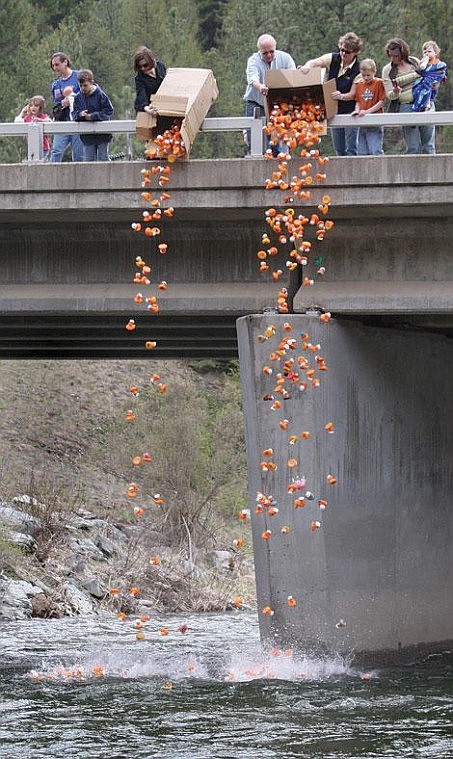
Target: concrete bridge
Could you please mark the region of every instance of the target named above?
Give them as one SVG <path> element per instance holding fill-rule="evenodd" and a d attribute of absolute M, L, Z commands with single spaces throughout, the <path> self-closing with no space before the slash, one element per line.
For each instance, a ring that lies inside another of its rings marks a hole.
<path fill-rule="evenodd" d="M 146 205 L 140 196 L 142 163 L 3 165 L 0 180 L 0 299 L 2 319 L 1 357 L 129 357 L 143 355 L 144 339 L 157 338 L 159 357 L 210 355 L 225 358 L 237 355 L 236 318 L 275 306 L 278 284 L 259 274 L 256 253 L 265 230 L 264 208 L 282 203 L 281 193 L 262 190 L 270 168 L 262 159 L 192 161 L 173 166 L 169 187 L 175 214 L 161 229 L 170 247 L 167 256 L 155 256 L 153 243 L 131 231 L 130 223 L 139 220 Z M 315 203 L 326 192 L 333 198 L 330 214 L 337 225 L 319 247 L 326 267 L 326 277 L 313 288 L 302 288 L 294 299 L 295 310 L 301 312 L 314 303 L 338 316 L 346 315 L 375 323 L 402 323 L 451 333 L 453 303 L 453 258 L 450 247 L 453 236 L 453 154 L 432 156 L 395 156 L 330 159 L 326 181 L 312 192 Z M 154 280 L 167 279 L 169 288 L 161 297 L 161 312 L 157 320 L 131 301 L 138 288 L 131 283 L 136 255 L 151 258 Z M 138 330 L 132 335 L 123 329 L 129 317 L 137 317 Z"/>
<path fill-rule="evenodd" d="M 453 608 L 451 603 L 453 524 L 453 396 L 451 392 L 453 309 L 453 155 L 331 159 L 327 181 L 312 193 L 316 204 L 324 193 L 331 195 L 334 229 L 319 246 L 326 268 L 325 280 L 297 292 L 291 334 L 284 327 L 287 318 L 272 311 L 279 285 L 259 276 L 256 253 L 265 230 L 264 208 L 281 205 L 279 193 L 265 193 L 262 188 L 270 167 L 261 160 L 195 161 L 174 166 L 169 187 L 176 213 L 162 228 L 170 251 L 165 257 L 151 253 L 149 241 L 131 231 L 130 223 L 141 219 L 141 163 L 4 166 L 0 178 L 0 300 L 1 316 L 0 357 L 144 357 L 143 340 L 158 339 L 155 357 L 204 356 L 227 358 L 237 353 L 236 318 L 238 328 L 261 633 L 271 643 L 393 659 L 449 650 L 453 642 Z M 154 281 L 169 280 L 158 318 L 134 306 L 134 260 L 138 254 L 151 261 Z M 257 490 L 276 501 L 278 512 L 253 512 Z M 334 314 L 330 325 L 302 312 L 313 304 Z M 275 471 L 262 467 L 263 449 L 274 448 Z M 131 315 L 144 324 L 131 335 L 123 327 Z M 282 365 L 295 357 L 300 378 Z M 294 348 L 280 345 L 290 334 L 295 338 Z M 284 376 L 285 397 L 275 375 Z"/>

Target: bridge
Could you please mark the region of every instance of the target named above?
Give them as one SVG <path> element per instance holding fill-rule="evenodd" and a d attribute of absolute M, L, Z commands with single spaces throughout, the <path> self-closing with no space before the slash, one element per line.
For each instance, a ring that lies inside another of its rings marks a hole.
<path fill-rule="evenodd" d="M 0 251 L 1 358 L 74 358 L 145 357 L 144 340 L 155 339 L 159 344 L 152 357 L 230 357 L 239 354 L 242 376 L 251 505 L 258 491 L 275 497 L 279 513 L 251 514 L 262 638 L 275 645 L 355 653 L 369 660 L 410 658 L 452 649 L 453 440 L 451 379 L 453 367 L 452 155 L 332 158 L 325 182 L 313 191 L 314 205 L 328 192 L 335 227 L 319 246 L 326 268 L 325 278 L 313 287 L 302 287 L 293 299 L 296 312 L 290 319 L 303 374 L 312 358 L 304 332 L 327 362 L 318 388 L 309 373 L 299 389 L 287 375 L 281 412 L 273 411 L 278 387 L 263 369 L 285 338 L 287 317 L 273 312 L 279 284 L 259 275 L 257 253 L 265 227 L 264 209 L 281 205 L 280 194 L 262 190 L 270 167 L 261 159 L 194 161 L 173 165 L 169 188 L 176 215 L 161 227 L 169 248 L 168 255 L 150 254 L 150 241 L 130 230 L 143 211 L 141 172 L 146 163 L 4 165 L 0 179 L 0 216 L 2 223 Z M 168 280 L 158 318 L 135 306 L 134 260 L 139 255 L 151 262 L 154 281 Z M 274 448 L 275 475 L 261 466 L 263 449 Z M 287 486 L 305 478 L 297 510 Z M 133 316 L 139 325 L 135 333 L 126 332 L 124 323 Z M 319 309 L 333 314 L 330 326 L 320 320 Z M 335 426 L 335 435 L 326 434 L 326 421 Z M 291 429 L 279 426 L 284 415 Z"/>
<path fill-rule="evenodd" d="M 263 189 L 270 165 L 259 158 L 221 160 L 195 160 L 173 165 L 169 188 L 176 215 L 161 226 L 170 251 L 164 256 L 154 255 L 154 243 L 131 231 L 131 222 L 139 221 L 146 204 L 141 198 L 141 169 L 151 164 L 138 161 L 101 164 L 24 164 L 3 166 L 0 178 L 0 298 L 2 318 L 0 357 L 108 358 L 141 356 L 145 339 L 157 339 L 159 357 L 210 356 L 224 359 L 237 355 L 236 318 L 275 307 L 279 284 L 287 284 L 286 273 L 278 284 L 258 273 L 257 253 L 265 227 L 264 209 L 282 203 L 282 193 Z M 313 288 L 302 287 L 294 299 L 295 310 L 302 313 L 313 304 L 338 316 L 353 317 L 372 324 L 402 324 L 451 334 L 453 302 L 453 258 L 451 254 L 453 193 L 453 154 L 430 156 L 392 156 L 330 159 L 326 181 L 312 191 L 314 204 L 327 192 L 333 201 L 329 215 L 337 224 L 319 247 L 326 267 L 326 277 Z M 157 319 L 132 302 L 138 287 L 132 283 L 136 255 L 152 259 L 154 281 L 168 280 L 168 290 L 160 295 L 161 311 Z M 134 316 L 138 328 L 133 334 L 126 332 L 123 325 Z"/>

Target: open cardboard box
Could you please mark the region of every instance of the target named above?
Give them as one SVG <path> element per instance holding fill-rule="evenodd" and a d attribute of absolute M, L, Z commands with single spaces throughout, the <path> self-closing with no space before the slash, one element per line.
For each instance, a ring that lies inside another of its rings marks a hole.
<path fill-rule="evenodd" d="M 186 149 L 186 157 L 188 158 L 195 138 L 213 102 L 218 96 L 218 88 L 212 71 L 208 69 L 174 68 L 169 68 L 158 92 L 151 96 L 151 105 L 158 110 L 158 115 L 155 119 L 155 124 L 149 128 L 147 139 L 153 139 L 171 126 L 174 122 L 178 123 Z"/>
<path fill-rule="evenodd" d="M 283 102 L 292 103 L 298 106 L 308 101 L 324 106 L 326 117 L 323 123 L 323 129 L 319 134 L 327 134 L 327 121 L 337 114 L 338 103 L 330 97 L 331 93 L 337 89 L 335 79 L 325 80 L 326 72 L 325 68 L 314 67 L 306 75 L 297 69 L 271 69 L 266 74 L 266 85 L 269 91 L 265 99 L 265 112 L 267 118 L 275 105 Z"/>

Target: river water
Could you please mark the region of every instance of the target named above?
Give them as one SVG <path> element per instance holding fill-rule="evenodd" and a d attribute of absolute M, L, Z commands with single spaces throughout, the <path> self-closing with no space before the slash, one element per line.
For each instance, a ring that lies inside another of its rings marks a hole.
<path fill-rule="evenodd" d="M 441 659 L 399 669 L 359 671 L 340 658 L 315 659 L 276 651 L 265 653 L 260 649 L 256 615 L 240 611 L 227 614 L 167 616 L 145 623 L 145 639 L 137 641 L 133 622 L 107 617 L 92 619 L 34 620 L 0 623 L 0 759 L 61 759 L 74 756 L 80 759 L 158 759 L 262 759 L 384 757 L 399 759 L 406 757 L 446 759 L 453 757 L 453 667 Z M 179 630 L 183 622 L 189 629 L 184 633 Z M 161 635 L 162 625 L 168 629 L 168 635 Z"/>

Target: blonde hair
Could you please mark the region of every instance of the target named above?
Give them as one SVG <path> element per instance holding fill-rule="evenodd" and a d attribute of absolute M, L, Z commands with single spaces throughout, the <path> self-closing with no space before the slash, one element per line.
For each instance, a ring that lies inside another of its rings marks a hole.
<path fill-rule="evenodd" d="M 362 39 L 352 32 L 348 32 L 340 37 L 338 43 L 339 48 L 346 47 L 352 53 L 358 53 L 362 50 L 363 44 Z"/>
<path fill-rule="evenodd" d="M 426 42 L 424 42 L 422 46 L 422 50 L 423 52 L 426 48 L 430 47 L 433 49 L 437 56 L 438 56 L 440 52 L 440 48 L 436 42 L 432 40 Z"/>
<path fill-rule="evenodd" d="M 376 64 L 374 60 L 370 58 L 365 58 L 367 59 L 363 59 L 360 63 L 360 71 L 366 71 L 370 70 L 375 72 L 376 74 L 377 69 Z"/>

